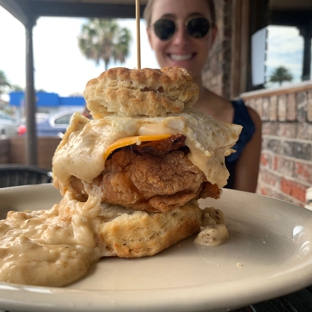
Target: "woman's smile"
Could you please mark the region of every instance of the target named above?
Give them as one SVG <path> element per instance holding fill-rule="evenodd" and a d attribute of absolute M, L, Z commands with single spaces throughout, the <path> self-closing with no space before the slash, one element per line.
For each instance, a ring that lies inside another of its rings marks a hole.
<path fill-rule="evenodd" d="M 183 61 L 188 61 L 194 58 L 195 54 L 195 53 L 182 54 L 174 53 L 168 53 L 167 56 L 173 61 L 178 61 L 176 62 Z"/>

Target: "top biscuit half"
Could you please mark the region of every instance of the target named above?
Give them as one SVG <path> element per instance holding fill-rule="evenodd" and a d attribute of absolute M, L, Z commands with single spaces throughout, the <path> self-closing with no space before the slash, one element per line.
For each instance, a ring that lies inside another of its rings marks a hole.
<path fill-rule="evenodd" d="M 199 92 L 198 84 L 194 83 L 192 77 L 188 71 L 182 68 L 176 67 L 168 67 L 160 69 L 152 69 L 148 68 L 140 69 L 130 69 L 122 67 L 115 67 L 104 72 L 98 77 L 90 80 L 87 84 L 84 92 L 84 96 L 87 103 L 87 107 L 90 111 L 94 119 L 99 119 L 109 115 L 127 116 L 130 117 L 141 116 L 154 117 L 159 116 L 164 117 L 169 113 L 179 113 L 185 108 L 192 107 L 198 98 Z"/>

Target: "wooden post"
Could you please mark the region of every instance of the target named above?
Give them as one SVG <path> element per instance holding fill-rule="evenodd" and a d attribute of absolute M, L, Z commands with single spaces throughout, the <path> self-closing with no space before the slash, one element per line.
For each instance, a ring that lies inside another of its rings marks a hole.
<path fill-rule="evenodd" d="M 304 43 L 303 54 L 302 75 L 301 80 L 302 78 L 302 81 L 310 80 L 311 78 L 311 48 L 312 28 L 312 23 L 308 23 L 307 25 L 300 27 L 299 26 L 300 31 L 300 35 L 303 36 Z"/>
<path fill-rule="evenodd" d="M 140 41 L 140 1 L 138 0 L 136 0 L 136 30 L 137 48 L 137 69 L 141 69 L 141 58 Z"/>
<path fill-rule="evenodd" d="M 38 162 L 37 149 L 36 122 L 35 123 L 36 103 L 35 95 L 34 78 L 34 70 L 33 43 L 33 39 L 32 32 L 35 21 L 30 18 L 28 23 L 25 25 L 26 35 L 26 90 L 25 94 L 26 110 L 26 125 L 27 129 L 26 136 L 27 143 L 26 160 L 26 164 L 37 165 Z"/>

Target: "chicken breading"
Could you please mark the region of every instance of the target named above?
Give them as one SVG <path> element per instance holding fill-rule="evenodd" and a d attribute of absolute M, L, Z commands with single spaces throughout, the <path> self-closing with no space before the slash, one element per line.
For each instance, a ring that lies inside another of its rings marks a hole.
<path fill-rule="evenodd" d="M 88 190 L 93 187 L 100 188 L 102 196 L 101 201 L 111 204 L 117 204 L 128 208 L 150 212 L 166 212 L 181 206 L 191 200 L 210 196 L 218 199 L 220 192 L 219 188 L 206 181 L 205 175 L 187 158 L 188 149 L 184 146 L 185 136 L 177 135 L 164 140 L 146 143 L 141 146 L 134 145 L 117 151 L 106 161 L 105 170 L 96 178 L 90 183 L 84 182 L 73 176 L 71 178 L 71 184 L 75 191 L 81 194 L 88 196 Z"/>

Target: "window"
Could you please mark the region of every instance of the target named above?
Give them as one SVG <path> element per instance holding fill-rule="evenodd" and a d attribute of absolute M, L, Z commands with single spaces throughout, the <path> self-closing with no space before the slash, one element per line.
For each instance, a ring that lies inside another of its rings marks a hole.
<path fill-rule="evenodd" d="M 62 116 L 55 119 L 54 123 L 57 125 L 68 125 L 70 122 L 70 120 L 72 116 L 72 114 L 69 114 Z"/>

